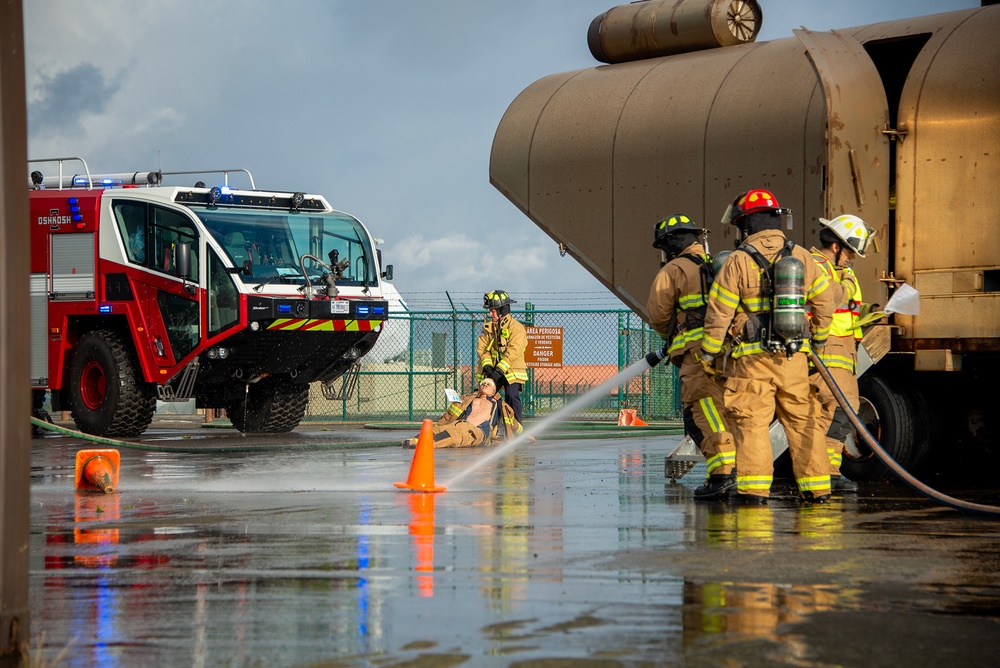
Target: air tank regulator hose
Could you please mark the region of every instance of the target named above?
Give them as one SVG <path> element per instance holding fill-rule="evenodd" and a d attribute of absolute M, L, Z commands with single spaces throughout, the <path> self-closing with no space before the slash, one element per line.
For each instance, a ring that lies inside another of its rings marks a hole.
<path fill-rule="evenodd" d="M 968 502 L 946 495 L 930 487 L 918 480 L 902 467 L 886 452 L 869 432 L 854 410 L 824 364 L 812 350 L 807 353 L 823 379 L 830 388 L 836 400 L 847 416 L 861 438 L 886 466 L 902 480 L 921 494 L 944 505 L 960 510 L 996 517 L 1000 517 L 1000 507 Z"/>

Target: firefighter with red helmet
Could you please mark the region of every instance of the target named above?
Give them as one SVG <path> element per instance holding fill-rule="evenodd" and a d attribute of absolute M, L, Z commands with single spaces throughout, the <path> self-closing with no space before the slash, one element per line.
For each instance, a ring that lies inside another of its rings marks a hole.
<path fill-rule="evenodd" d="M 726 495 L 736 484 L 733 472 L 736 456 L 733 436 L 728 429 L 723 413 L 721 384 L 714 378 L 707 375 L 701 365 L 700 352 L 706 304 L 712 280 L 712 261 L 698 237 L 705 232 L 686 215 L 677 214 L 655 223 L 653 247 L 661 251 L 663 263 L 651 287 L 646 307 L 650 324 L 667 342 L 667 355 L 679 371 L 685 431 L 698 445 L 706 459 L 707 469 L 706 481 L 693 492 L 696 499 L 708 499 Z"/>
<path fill-rule="evenodd" d="M 820 248 L 810 249 L 813 256 L 830 282 L 832 296 L 836 306 L 827 343 L 817 355 L 827 368 L 855 412 L 859 409 L 859 395 L 857 377 L 857 342 L 863 337 L 858 322 L 864 305 L 859 281 L 851 268 L 855 256 L 864 258 L 871 234 L 863 220 L 853 215 L 842 215 L 830 220 L 820 218 Z M 813 373 L 810 378 L 823 409 L 817 427 L 825 440 L 830 463 L 831 484 L 833 492 L 849 492 L 858 490 L 857 484 L 842 475 L 840 470 L 845 442 L 854 429 L 845 412 L 838 404 L 831 389 L 818 373 Z"/>
<path fill-rule="evenodd" d="M 493 379 L 498 389 L 503 389 L 505 400 L 513 410 L 517 423 L 523 423 L 520 393 L 524 383 L 528 380 L 527 369 L 524 357 L 527 340 L 525 327 L 510 315 L 510 304 L 515 303 L 504 290 L 495 290 L 484 294 L 484 309 L 488 312 L 483 331 L 477 341 L 477 354 L 480 370 L 476 380 L 488 377 Z"/>
<path fill-rule="evenodd" d="M 723 397 L 728 421 L 735 435 L 737 499 L 766 503 L 773 479 L 773 458 L 768 427 L 775 413 L 786 431 L 796 484 L 802 499 L 822 503 L 830 498 L 829 461 L 823 439 L 815 427 L 820 404 L 811 390 L 805 346 L 821 349 L 828 336 L 834 307 L 828 280 L 807 250 L 786 239 L 781 224 L 791 213 L 779 207 L 776 197 L 767 190 L 753 189 L 738 196 L 727 210 L 724 220 L 739 228 L 739 246 L 726 261 L 713 283 L 707 306 L 701 352 L 703 366 L 710 375 L 715 373 L 714 359 L 721 353 L 724 340 L 731 336 Z M 804 312 L 807 304 L 812 308 L 811 332 Z"/>

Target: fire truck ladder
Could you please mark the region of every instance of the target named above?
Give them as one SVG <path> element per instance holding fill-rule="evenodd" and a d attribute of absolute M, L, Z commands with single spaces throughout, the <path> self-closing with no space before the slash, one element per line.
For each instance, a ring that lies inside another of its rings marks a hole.
<path fill-rule="evenodd" d="M 157 391 L 158 399 L 165 402 L 176 402 L 185 401 L 193 397 L 193 390 L 195 382 L 199 372 L 199 362 L 197 357 L 187 365 L 176 376 L 166 383 L 157 385 Z"/>
<path fill-rule="evenodd" d="M 346 401 L 352 397 L 357 385 L 361 367 L 360 362 L 355 362 L 343 375 L 332 381 L 320 383 L 321 391 L 325 399 L 332 401 Z"/>
<path fill-rule="evenodd" d="M 233 169 L 194 170 L 190 171 L 166 171 L 160 172 L 163 176 L 221 174 L 224 176 L 224 186 L 229 188 L 229 177 L 230 173 L 238 172 L 246 175 L 250 184 L 250 190 L 256 190 L 253 177 L 249 170 L 242 168 L 237 168 Z M 201 184 L 203 188 L 205 184 Z"/>

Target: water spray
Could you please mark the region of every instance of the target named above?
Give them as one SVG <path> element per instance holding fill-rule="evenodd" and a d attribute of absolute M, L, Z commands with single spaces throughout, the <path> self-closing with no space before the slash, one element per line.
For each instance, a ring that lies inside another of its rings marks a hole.
<path fill-rule="evenodd" d="M 525 430 L 515 438 L 500 446 L 446 482 L 447 487 L 452 488 L 456 483 L 484 465 L 494 460 L 560 421 L 583 406 L 591 405 L 596 399 L 654 367 L 667 357 L 667 348 L 665 345 L 662 349 L 651 352 L 614 376 L 575 399 Z"/>

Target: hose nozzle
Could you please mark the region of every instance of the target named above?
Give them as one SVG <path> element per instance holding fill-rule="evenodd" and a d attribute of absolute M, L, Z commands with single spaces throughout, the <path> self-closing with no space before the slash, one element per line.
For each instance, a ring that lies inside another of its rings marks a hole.
<path fill-rule="evenodd" d="M 648 353 L 645 357 L 646 362 L 649 364 L 650 368 L 656 367 L 661 361 L 667 357 L 668 347 L 666 343 L 661 349 Z"/>

